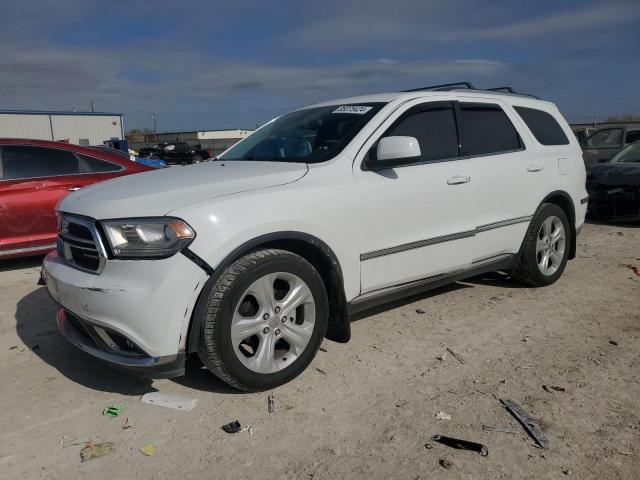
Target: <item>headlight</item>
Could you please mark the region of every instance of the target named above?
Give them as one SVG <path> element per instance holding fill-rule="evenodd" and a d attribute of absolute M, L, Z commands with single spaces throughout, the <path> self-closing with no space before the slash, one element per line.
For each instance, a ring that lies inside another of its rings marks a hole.
<path fill-rule="evenodd" d="M 171 256 L 189 244 L 196 236 L 195 232 L 190 226 L 180 219 L 159 217 L 159 218 L 122 219 L 101 221 L 100 223 L 107 237 L 113 255 L 118 258 L 133 258 L 166 257 Z"/>

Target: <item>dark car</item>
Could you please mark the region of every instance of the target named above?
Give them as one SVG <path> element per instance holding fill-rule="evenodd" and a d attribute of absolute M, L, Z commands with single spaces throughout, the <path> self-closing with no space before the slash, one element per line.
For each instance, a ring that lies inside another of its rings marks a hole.
<path fill-rule="evenodd" d="M 589 212 L 592 217 L 598 219 L 610 219 L 633 220 L 640 219 L 640 141 L 636 141 L 617 153 L 609 162 L 597 165 L 593 168 L 587 177 L 587 189 L 589 193 Z"/>
<path fill-rule="evenodd" d="M 169 164 L 194 164 L 210 158 L 210 154 L 205 150 L 189 145 L 187 142 L 176 141 L 172 142 L 160 143 L 150 147 L 144 147 L 138 150 L 141 156 L 149 158 L 157 158 L 163 160 Z"/>
<path fill-rule="evenodd" d="M 591 133 L 580 142 L 587 171 L 590 171 L 596 164 L 609 162 L 615 154 L 627 145 L 640 140 L 640 123 L 620 123 L 601 126 L 596 131 Z"/>

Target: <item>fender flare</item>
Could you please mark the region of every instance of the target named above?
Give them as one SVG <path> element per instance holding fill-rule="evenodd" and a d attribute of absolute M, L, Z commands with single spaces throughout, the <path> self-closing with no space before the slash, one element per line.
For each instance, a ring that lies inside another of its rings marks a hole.
<path fill-rule="evenodd" d="M 197 352 L 200 337 L 202 320 L 206 306 L 203 298 L 226 268 L 242 256 L 259 247 L 282 241 L 292 240 L 305 242 L 319 250 L 331 264 L 331 268 L 335 275 L 331 275 L 331 280 L 335 285 L 339 298 L 329 298 L 330 303 L 333 301 L 338 303 L 337 317 L 329 320 L 329 328 L 335 331 L 328 333 L 327 337 L 334 340 L 344 342 L 348 341 L 350 337 L 350 323 L 347 313 L 342 270 L 337 257 L 333 251 L 325 242 L 310 234 L 296 231 L 281 231 L 261 235 L 250 240 L 233 249 L 219 264 L 214 267 L 207 265 L 211 273 L 199 295 L 194 308 L 187 335 L 187 353 L 193 353 Z"/>

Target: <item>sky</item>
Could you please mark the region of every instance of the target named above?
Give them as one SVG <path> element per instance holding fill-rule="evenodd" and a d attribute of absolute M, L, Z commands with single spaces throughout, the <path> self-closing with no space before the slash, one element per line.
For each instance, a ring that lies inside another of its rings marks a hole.
<path fill-rule="evenodd" d="M 556 103 L 569 122 L 602 120 L 611 115 L 640 114 L 640 0 L 579 1 L 569 0 L 393 0 L 252 1 L 238 0 L 152 1 L 0 0 L 0 109 L 89 110 L 91 99 L 97 111 L 124 113 L 125 128 L 152 128 L 151 112 L 156 114 L 158 131 L 251 128 L 287 111 L 317 102 L 347 96 L 401 90 L 442 83 L 469 81 L 480 88 L 508 85 Z"/>

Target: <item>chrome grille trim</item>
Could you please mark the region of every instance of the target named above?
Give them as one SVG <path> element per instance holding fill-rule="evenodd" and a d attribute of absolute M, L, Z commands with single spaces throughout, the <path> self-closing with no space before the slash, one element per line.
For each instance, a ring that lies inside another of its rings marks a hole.
<path fill-rule="evenodd" d="M 59 250 L 65 260 L 73 267 L 89 273 L 97 274 L 101 273 L 104 268 L 107 257 L 107 253 L 99 233 L 95 224 L 95 220 L 87 217 L 82 217 L 61 213 L 59 237 L 60 241 Z M 94 252 L 97 260 L 97 268 L 90 268 L 84 265 L 80 265 L 73 257 L 72 249 L 80 250 L 89 253 Z M 90 233 L 92 240 L 85 239 L 69 233 L 69 225 L 72 224 L 83 227 Z"/>

